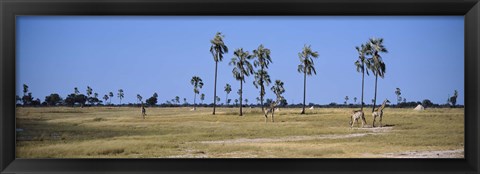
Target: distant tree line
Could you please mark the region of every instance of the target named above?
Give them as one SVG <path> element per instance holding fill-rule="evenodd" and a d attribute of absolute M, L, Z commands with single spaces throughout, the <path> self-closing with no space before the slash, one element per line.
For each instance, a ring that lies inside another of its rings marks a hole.
<path fill-rule="evenodd" d="M 138 103 L 134 103 L 122 104 L 121 102 L 125 95 L 122 89 L 118 89 L 117 97 L 120 102 L 117 104 L 113 104 L 111 100 L 114 96 L 112 91 L 102 97 L 103 101 L 98 98 L 98 93 L 94 93 L 91 87 L 87 85 L 86 95 L 80 93 L 77 87 L 74 88 L 74 92 L 70 94 L 64 99 L 58 93 L 53 93 L 45 97 L 42 103 L 39 98 L 34 98 L 27 85 L 23 84 L 23 96 L 21 97 L 17 95 L 16 100 L 17 106 L 46 106 L 68 106 L 72 107 L 77 106 L 81 107 L 88 106 L 140 106 L 143 101 L 143 97 L 137 93 L 137 99 Z M 428 99 L 421 101 L 407 101 L 404 97 L 395 104 L 390 105 L 391 107 L 406 108 L 410 108 L 415 107 L 420 104 L 428 109 L 429 107 L 436 108 L 459 107 L 465 107 L 462 105 L 457 105 L 458 90 L 455 90 L 453 95 L 448 97 L 447 103 L 441 104 L 437 104 Z M 202 103 L 205 98 L 205 94 L 200 94 L 201 103 L 197 103 L 191 104 L 187 102 L 186 98 L 183 98 L 183 103 L 180 103 L 180 98 L 179 96 L 161 103 L 158 102 L 158 95 L 155 91 L 153 95 L 145 100 L 145 105 L 152 107 L 189 107 L 193 106 L 210 107 L 214 107 L 215 103 Z M 356 108 L 361 107 L 361 103 L 356 103 L 356 96 L 354 99 L 355 104 L 351 103 L 348 103 L 349 98 L 347 95 L 343 104 L 332 102 L 328 104 L 321 105 L 321 104 L 310 103 L 307 105 L 322 108 Z M 261 107 L 265 105 L 269 105 L 276 100 L 267 98 L 263 104 L 257 96 L 257 103 L 248 103 L 248 99 L 244 99 L 242 106 L 245 107 Z M 304 104 L 300 103 L 295 104 L 287 102 L 286 98 L 281 98 L 279 106 L 288 108 L 301 107 L 303 108 Z M 231 99 L 227 99 L 227 102 L 220 104 L 224 107 L 240 107 L 239 100 L 236 98 L 234 103 L 230 104 Z M 199 94 L 200 79 L 196 77 L 192 79 L 195 87 L 196 82 L 197 84 L 196 90 L 194 87 L 195 96 Z M 231 90 L 231 86 L 227 84 L 225 90 L 228 94 Z M 396 93 L 399 98 L 401 93 L 398 87 L 395 93 Z M 364 104 L 364 106 L 373 106 L 373 104 Z M 221 98 L 217 97 L 217 102 L 219 102 Z"/>

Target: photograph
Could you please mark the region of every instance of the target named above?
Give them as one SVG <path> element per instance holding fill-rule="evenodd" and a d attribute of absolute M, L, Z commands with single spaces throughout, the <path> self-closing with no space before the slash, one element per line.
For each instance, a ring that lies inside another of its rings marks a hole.
<path fill-rule="evenodd" d="M 24 15 L 15 17 L 15 156 L 20 159 L 95 158 L 284 158 L 344 159 L 349 158 L 412 158 L 465 159 L 465 106 L 465 85 L 465 16 L 61 16 Z"/>

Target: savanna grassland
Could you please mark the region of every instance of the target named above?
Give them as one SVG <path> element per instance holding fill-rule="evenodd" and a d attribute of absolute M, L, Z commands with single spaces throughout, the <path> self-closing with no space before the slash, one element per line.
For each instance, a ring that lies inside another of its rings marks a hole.
<path fill-rule="evenodd" d="M 411 108 L 385 108 L 382 128 L 372 128 L 372 115 L 366 112 L 367 125 L 360 129 L 356 124 L 352 130 L 348 124 L 350 120 L 349 114 L 354 108 L 317 108 L 306 111 L 306 115 L 300 115 L 301 108 L 283 109 L 275 113 L 275 122 L 266 122 L 260 108 L 244 108 L 244 116 L 238 116 L 238 108 L 217 108 L 216 116 L 211 114 L 212 108 L 198 108 L 195 112 L 186 107 L 170 108 L 147 108 L 147 116 L 145 120 L 141 118 L 141 109 L 137 107 L 38 107 L 18 107 L 16 116 L 17 136 L 16 154 L 18 158 L 391 158 L 413 157 L 428 158 L 464 158 L 464 108 L 428 108 L 423 111 L 415 111 Z"/>

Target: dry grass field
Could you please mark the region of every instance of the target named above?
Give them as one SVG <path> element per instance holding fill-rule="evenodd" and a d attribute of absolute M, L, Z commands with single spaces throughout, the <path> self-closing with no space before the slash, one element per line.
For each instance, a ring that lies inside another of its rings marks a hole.
<path fill-rule="evenodd" d="M 16 116 L 17 136 L 16 154 L 18 158 L 464 158 L 464 108 L 427 109 L 423 111 L 415 111 L 411 108 L 406 109 L 388 108 L 384 110 L 383 124 L 387 126 L 380 128 L 371 128 L 372 118 L 370 113 L 366 112 L 367 125 L 364 129 L 356 126 L 352 129 L 348 126 L 349 112 L 355 109 L 319 108 L 308 110 L 306 115 L 299 115 L 300 108 L 282 109 L 275 114 L 275 122 L 266 123 L 260 108 L 244 108 L 245 116 L 238 116 L 238 108 L 217 108 L 217 115 L 211 115 L 211 108 L 199 108 L 195 112 L 186 107 L 172 108 L 147 108 L 147 116 L 145 120 L 141 118 L 141 109 L 133 107 L 91 107 L 79 108 L 61 107 L 27 108 L 18 107 Z"/>

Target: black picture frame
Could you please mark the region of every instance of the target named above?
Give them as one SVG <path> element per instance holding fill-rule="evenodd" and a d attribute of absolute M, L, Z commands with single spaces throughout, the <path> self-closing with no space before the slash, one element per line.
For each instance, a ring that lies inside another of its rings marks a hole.
<path fill-rule="evenodd" d="M 457 173 L 479 173 L 480 169 L 479 120 L 479 94 L 480 22 L 480 5 L 479 0 L 96 0 L 0 0 L 0 12 L 1 16 L 0 29 L 0 52 L 1 56 L 0 63 L 0 173 L 351 173 Z M 296 16 L 309 15 L 459 15 L 465 17 L 465 159 L 459 159 L 15 159 L 15 22 L 15 18 L 19 15 L 234 15 L 292 15 Z"/>

